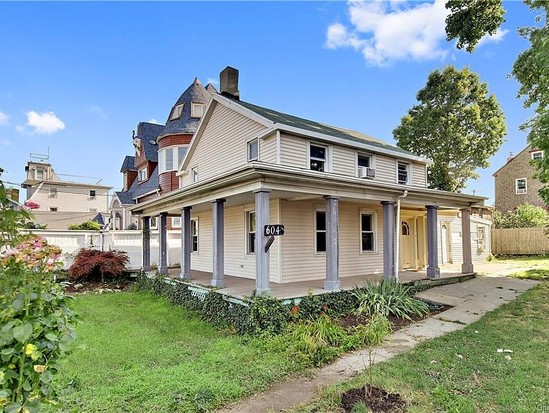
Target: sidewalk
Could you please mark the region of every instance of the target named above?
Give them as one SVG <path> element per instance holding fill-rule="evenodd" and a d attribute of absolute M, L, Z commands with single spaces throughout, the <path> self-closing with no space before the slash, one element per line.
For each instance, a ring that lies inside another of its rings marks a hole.
<path fill-rule="evenodd" d="M 383 345 L 375 350 L 375 363 L 381 362 L 413 348 L 422 341 L 441 336 L 447 333 L 461 329 L 477 320 L 487 313 L 506 303 L 514 300 L 521 294 L 536 285 L 536 281 L 491 276 L 477 278 L 457 284 L 453 284 L 436 287 L 418 294 L 419 298 L 442 304 L 455 306 L 426 320 L 411 325 L 392 334 Z M 265 392 L 258 394 L 220 411 L 224 413 L 246 413 L 277 412 L 308 401 L 316 397 L 322 388 L 353 377 L 365 369 L 368 364 L 368 350 L 361 350 L 346 355 L 330 365 L 314 371 L 311 378 L 298 378 L 278 383 Z"/>

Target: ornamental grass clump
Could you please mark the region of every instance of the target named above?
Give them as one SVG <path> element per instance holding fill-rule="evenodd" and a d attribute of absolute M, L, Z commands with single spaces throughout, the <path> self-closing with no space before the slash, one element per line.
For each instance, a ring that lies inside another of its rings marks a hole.
<path fill-rule="evenodd" d="M 359 307 L 354 311 L 358 315 L 366 314 L 371 315 L 380 314 L 387 317 L 391 315 L 410 320 L 412 316 L 423 316 L 429 312 L 428 305 L 424 302 L 413 298 L 411 287 L 389 280 L 381 280 L 380 282 L 374 283 L 368 282 L 361 288 L 356 289 L 355 294 L 359 302 Z"/>
<path fill-rule="evenodd" d="M 0 411 L 17 413 L 22 412 L 33 413 L 39 411 L 42 404 L 53 403 L 56 399 L 56 391 L 52 381 L 60 368 L 60 361 L 71 349 L 76 337 L 73 325 L 76 315 L 68 305 L 68 299 L 53 278 L 53 272 L 59 268 L 61 251 L 58 247 L 48 244 L 44 238 L 32 236 L 23 236 L 19 231 L 29 217 L 28 211 L 14 209 L 9 206 L 3 187 L 0 182 L 0 377 Z"/>

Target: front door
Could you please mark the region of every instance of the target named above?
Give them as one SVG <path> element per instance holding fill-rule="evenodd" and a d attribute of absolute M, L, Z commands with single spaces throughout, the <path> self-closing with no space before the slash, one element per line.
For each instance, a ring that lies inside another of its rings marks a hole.
<path fill-rule="evenodd" d="M 414 246 L 413 241 L 412 226 L 410 221 L 404 220 L 401 223 L 401 234 L 400 238 L 401 250 L 401 268 L 404 269 L 415 268 L 414 255 Z"/>
<path fill-rule="evenodd" d="M 441 228 L 441 239 L 442 243 L 441 247 L 442 257 L 442 265 L 452 263 L 451 239 L 450 223 L 442 223 Z"/>

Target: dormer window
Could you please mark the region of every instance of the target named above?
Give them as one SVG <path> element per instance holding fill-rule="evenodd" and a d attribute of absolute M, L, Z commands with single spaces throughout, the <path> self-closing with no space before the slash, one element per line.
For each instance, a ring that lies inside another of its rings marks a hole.
<path fill-rule="evenodd" d="M 400 184 L 404 184 L 404 185 L 408 184 L 410 180 L 409 173 L 409 169 L 410 165 L 409 164 L 404 162 L 398 161 L 397 166 L 397 182 Z"/>
<path fill-rule="evenodd" d="M 42 169 L 36 169 L 35 172 L 35 179 L 40 181 L 44 180 L 44 170 Z"/>
<path fill-rule="evenodd" d="M 309 169 L 316 171 L 326 172 L 326 168 L 327 158 L 327 150 L 328 148 L 324 146 L 311 143 L 309 146 Z"/>
<path fill-rule="evenodd" d="M 195 102 L 191 103 L 191 117 L 196 118 L 200 118 L 203 116 L 204 108 L 204 104 L 200 103 L 193 103 Z"/>
<path fill-rule="evenodd" d="M 142 182 L 147 180 L 148 178 L 147 168 L 143 168 L 138 171 L 138 182 Z"/>
<path fill-rule="evenodd" d="M 258 153 L 259 147 L 258 149 L 259 144 L 258 139 L 254 139 L 254 140 L 248 142 L 248 161 L 257 161 L 258 159 Z"/>
<path fill-rule="evenodd" d="M 174 107 L 172 110 L 171 117 L 170 115 L 170 120 L 174 120 L 179 119 L 182 115 L 183 110 L 184 106 L 184 103 L 174 106 Z"/>

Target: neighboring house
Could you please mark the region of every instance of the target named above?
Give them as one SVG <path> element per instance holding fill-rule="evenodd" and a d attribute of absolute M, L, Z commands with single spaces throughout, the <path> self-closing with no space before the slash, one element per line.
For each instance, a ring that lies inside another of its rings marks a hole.
<path fill-rule="evenodd" d="M 130 207 L 162 195 L 179 188 L 179 179 L 176 173 L 201 119 L 212 94 L 217 93 L 214 87 L 210 83 L 204 88 L 196 77 L 193 82 L 182 94 L 170 110 L 165 125 L 140 122 L 137 128 L 137 135 L 133 136 L 133 144 L 135 148 L 135 156 L 128 156 L 124 159 L 121 171 L 124 176 L 124 187 L 122 191 L 116 192 L 111 203 L 111 211 L 113 219 L 113 230 L 127 229 L 131 223 L 139 227 L 139 220 L 131 215 Z M 167 224 L 171 227 L 180 227 L 179 217 Z"/>
<path fill-rule="evenodd" d="M 510 156 L 505 164 L 493 174 L 495 182 L 495 210 L 503 212 L 514 210 L 518 206 L 525 203 L 546 208 L 548 207 L 539 195 L 539 191 L 544 185 L 533 177 L 535 169 L 531 162 L 532 160 L 541 159 L 544 155 L 543 151 L 534 149 L 529 145 L 515 156 Z"/>
<path fill-rule="evenodd" d="M 387 279 L 395 275 L 395 264 L 401 269 L 418 269 L 426 267 L 428 277 L 439 277 L 439 261 L 462 262 L 463 273 L 473 273 L 473 261 L 489 254 L 488 220 L 483 234 L 474 233 L 479 226 L 471 218 L 471 207 L 482 206 L 484 197 L 427 189 L 427 172 L 428 160 L 363 134 L 296 117 L 239 100 L 238 70 L 228 67 L 221 74 L 221 93 L 213 95 L 178 170 L 179 188 L 133 207 L 132 212 L 143 216 L 143 265 L 147 271 L 151 265 L 149 231 L 151 219 L 158 216 L 159 240 L 159 273 L 168 273 L 167 233 L 169 217 L 180 218 L 182 251 L 176 262 L 181 263 L 181 277 L 190 278 L 192 269 L 211 273 L 213 286 L 225 286 L 225 275 L 255 279 L 258 294 L 270 292 L 270 284 L 323 279 L 325 290 L 338 290 L 341 277 L 380 273 Z M 269 224 L 283 224 L 286 231 L 268 248 L 264 227 Z"/>
<path fill-rule="evenodd" d="M 58 228 L 58 222 L 68 225 L 81 223 L 92 218 L 99 223 L 104 224 L 103 214 L 108 213 L 108 199 L 110 187 L 97 184 L 90 184 L 63 180 L 55 173 L 51 164 L 47 163 L 30 161 L 25 168 L 28 176 L 21 186 L 26 189 L 26 203 L 33 203 L 37 205 L 35 211 L 35 224 L 46 225 L 50 228 Z"/>

